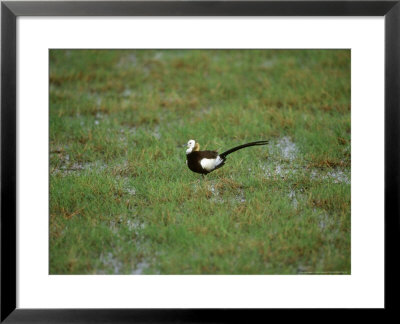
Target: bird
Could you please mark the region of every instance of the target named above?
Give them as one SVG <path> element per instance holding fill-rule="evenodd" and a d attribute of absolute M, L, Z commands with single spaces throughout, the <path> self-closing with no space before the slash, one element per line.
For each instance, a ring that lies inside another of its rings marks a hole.
<path fill-rule="evenodd" d="M 187 157 L 186 161 L 187 165 L 190 170 L 196 173 L 202 174 L 203 178 L 207 174 L 221 167 L 225 164 L 227 156 L 232 153 L 236 151 L 247 147 L 259 145 L 264 145 L 268 144 L 268 141 L 257 141 L 244 144 L 234 147 L 220 154 L 215 151 L 200 151 L 200 147 L 199 143 L 192 139 L 187 142 L 186 157 Z"/>

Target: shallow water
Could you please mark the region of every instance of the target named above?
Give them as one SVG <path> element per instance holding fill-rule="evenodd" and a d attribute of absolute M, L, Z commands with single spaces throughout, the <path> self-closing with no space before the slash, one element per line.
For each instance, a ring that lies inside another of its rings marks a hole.
<path fill-rule="evenodd" d="M 146 261 L 142 261 L 137 264 L 135 269 L 131 272 L 131 274 L 138 275 L 142 274 L 144 270 L 145 270 L 151 265 L 147 262 Z"/>
<path fill-rule="evenodd" d="M 122 215 L 116 218 L 118 219 L 109 221 L 109 226 L 112 232 L 118 237 L 120 228 L 124 226 L 134 233 L 137 238 L 135 241 L 136 248 L 144 250 L 143 241 L 140 237 L 144 228 L 146 227 L 146 224 L 138 220 L 125 215 Z M 118 253 L 118 249 L 115 254 L 110 252 L 106 254 L 101 254 L 100 259 L 104 268 L 107 269 L 112 268 L 114 274 L 121 274 L 123 267 L 123 263 L 118 260 L 116 256 Z M 151 264 L 145 259 L 144 259 L 137 263 L 135 268 L 130 271 L 131 274 L 142 274 L 144 270 L 148 268 Z M 102 273 L 107 271 L 101 270 Z"/>
<path fill-rule="evenodd" d="M 88 170 L 92 170 L 101 171 L 105 170 L 108 166 L 102 161 L 89 162 L 81 163 L 75 162 L 71 164 L 70 162 L 69 164 L 69 156 L 67 153 L 64 157 L 63 163 L 60 168 L 56 168 L 52 169 L 50 173 L 54 175 L 59 174 L 63 176 L 64 176 Z"/>
<path fill-rule="evenodd" d="M 100 260 L 104 268 L 109 269 L 111 268 L 113 270 L 113 274 L 120 274 L 123 267 L 123 263 L 118 260 L 117 260 L 111 252 L 109 252 L 105 254 L 102 253 L 100 256 Z M 100 270 L 100 273 L 105 273 L 105 271 L 104 270 Z"/>
<path fill-rule="evenodd" d="M 280 151 L 281 155 L 284 159 L 292 161 L 296 158 L 298 153 L 298 149 L 295 143 L 291 141 L 292 140 L 288 137 L 284 137 L 280 139 L 277 141 L 276 146 Z"/>
<path fill-rule="evenodd" d="M 269 162 L 260 164 L 259 167 L 263 170 L 266 177 L 269 178 L 280 178 L 284 179 L 291 175 L 299 174 L 308 175 L 313 180 L 329 180 L 335 183 L 341 183 L 350 184 L 350 172 L 342 168 L 331 169 L 307 168 L 301 163 L 301 152 L 295 143 L 288 137 L 283 137 L 275 142 L 270 142 L 269 149 L 270 153 Z"/>
<path fill-rule="evenodd" d="M 275 59 L 268 59 L 270 60 L 265 60 L 261 65 L 262 68 L 267 68 L 265 69 L 271 68 L 276 65 L 277 60 Z"/>

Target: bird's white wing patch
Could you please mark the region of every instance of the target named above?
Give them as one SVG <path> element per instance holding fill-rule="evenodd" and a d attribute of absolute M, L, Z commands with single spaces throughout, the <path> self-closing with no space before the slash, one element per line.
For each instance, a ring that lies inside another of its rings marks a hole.
<path fill-rule="evenodd" d="M 216 159 L 211 159 L 203 158 L 200 162 L 201 165 L 203 169 L 208 170 L 206 171 L 211 171 L 215 169 L 216 165 Z"/>
<path fill-rule="evenodd" d="M 216 157 L 218 158 L 212 159 L 203 158 L 200 162 L 202 168 L 210 172 L 211 171 L 213 170 L 223 162 L 223 159 L 219 156 Z"/>

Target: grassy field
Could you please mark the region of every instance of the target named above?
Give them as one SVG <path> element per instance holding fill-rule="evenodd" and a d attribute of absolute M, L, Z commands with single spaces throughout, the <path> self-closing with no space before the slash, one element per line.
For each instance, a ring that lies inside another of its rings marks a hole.
<path fill-rule="evenodd" d="M 350 50 L 50 50 L 50 274 L 259 274 L 350 273 L 350 168 L 351 164 L 350 77 Z M 224 167 L 210 174 L 203 181 L 199 174 L 192 173 L 185 164 L 185 144 L 190 138 L 198 141 L 203 149 L 223 151 L 240 144 L 256 140 L 269 139 L 269 145 L 249 148 L 233 153 Z"/>

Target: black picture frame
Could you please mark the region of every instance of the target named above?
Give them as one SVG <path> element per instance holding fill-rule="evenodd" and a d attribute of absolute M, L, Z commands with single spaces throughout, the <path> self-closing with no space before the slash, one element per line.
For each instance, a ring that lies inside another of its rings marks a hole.
<path fill-rule="evenodd" d="M 5 1 L 1 3 L 1 201 L 1 322 L 10 323 L 78 323 L 99 322 L 103 323 L 182 322 L 233 322 L 242 315 L 256 318 L 269 310 L 237 310 L 217 309 L 213 310 L 177 309 L 41 309 L 16 309 L 16 302 L 16 193 L 17 189 L 16 176 L 16 112 L 16 17 L 21 16 L 384 16 L 385 24 L 385 206 L 385 311 L 396 310 L 399 278 L 395 264 L 398 255 L 400 224 L 399 166 L 400 146 L 399 138 L 400 116 L 400 0 L 395 1 L 146 1 L 113 2 L 109 1 L 96 2 L 17 2 Z M 300 312 L 308 316 L 309 312 Z"/>

